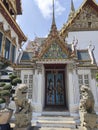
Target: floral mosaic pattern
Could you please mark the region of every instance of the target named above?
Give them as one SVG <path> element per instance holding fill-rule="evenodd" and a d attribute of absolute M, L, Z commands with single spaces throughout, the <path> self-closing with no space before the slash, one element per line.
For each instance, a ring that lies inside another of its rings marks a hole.
<path fill-rule="evenodd" d="M 42 58 L 45 59 L 62 59 L 67 58 L 67 55 L 63 52 L 61 47 L 56 43 L 53 44 L 52 43 L 48 51 L 44 54 Z"/>

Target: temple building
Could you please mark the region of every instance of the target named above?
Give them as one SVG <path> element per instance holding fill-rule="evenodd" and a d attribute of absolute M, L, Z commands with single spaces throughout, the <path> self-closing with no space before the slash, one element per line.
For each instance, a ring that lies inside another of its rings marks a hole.
<path fill-rule="evenodd" d="M 26 37 L 20 28 L 16 21 L 16 17 L 17 15 L 21 15 L 22 13 L 21 4 L 21 0 L 0 0 L 0 82 L 4 82 L 2 81 L 8 82 L 8 72 L 13 71 L 14 68 L 16 64 L 18 55 L 19 55 L 19 50 L 21 47 L 22 43 L 26 41 L 27 39 Z"/>
<path fill-rule="evenodd" d="M 17 73 L 21 78 L 23 82 L 24 83 L 28 85 L 29 89 L 28 93 L 28 97 L 31 101 L 33 108 L 33 116 L 32 121 L 34 118 L 34 116 L 38 117 L 41 116 L 45 115 L 45 114 L 49 116 L 58 114 L 56 115 L 74 116 L 79 115 L 79 108 L 80 92 L 80 88 L 83 84 L 91 88 L 92 91 L 94 95 L 95 101 L 95 111 L 98 112 L 98 90 L 96 78 L 95 78 L 97 70 L 97 66 L 95 58 L 94 53 L 95 46 L 91 44 L 86 48 L 82 49 L 78 49 L 77 46 L 78 42 L 82 40 L 79 36 L 77 39 L 74 39 L 70 42 L 68 42 L 68 39 L 70 39 L 70 34 L 74 36 L 74 33 L 79 32 L 77 31 L 84 33 L 85 31 L 88 32 L 87 37 L 89 37 L 89 32 L 98 31 L 98 7 L 97 3 L 93 0 L 85 0 L 78 10 L 76 12 L 74 6 L 74 5 L 72 0 L 71 1 L 71 13 L 70 11 L 69 17 L 67 21 L 61 29 L 60 31 L 57 30 L 54 11 L 54 2 L 53 5 L 53 15 L 51 27 L 50 31 L 47 37 L 44 38 L 36 37 L 34 41 L 30 41 L 27 46 L 25 51 L 22 51 L 19 56 L 17 61 L 17 65 L 15 69 Z M 96 41 L 96 45 L 97 43 L 98 41 Z"/>

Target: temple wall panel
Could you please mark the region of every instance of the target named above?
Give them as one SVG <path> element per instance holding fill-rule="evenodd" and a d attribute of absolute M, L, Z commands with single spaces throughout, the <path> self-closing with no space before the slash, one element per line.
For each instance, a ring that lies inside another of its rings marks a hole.
<path fill-rule="evenodd" d="M 96 74 L 97 73 L 93 70 L 90 72 L 91 76 L 91 81 L 90 79 L 91 83 L 90 82 L 91 86 L 91 89 L 93 93 L 95 101 L 95 110 L 98 114 L 98 88 L 97 83 L 95 78 Z"/>
<path fill-rule="evenodd" d="M 98 112 L 98 89 L 97 84 L 95 78 L 95 72 L 93 72 L 89 69 L 86 68 L 78 70 L 78 74 L 81 75 L 88 75 L 89 77 L 89 86 L 92 91 L 93 95 L 94 95 L 95 105 L 95 111 Z"/>
<path fill-rule="evenodd" d="M 78 79 L 77 74 L 75 69 L 73 69 L 72 65 L 69 65 L 67 73 L 68 73 L 68 93 L 69 107 L 70 114 L 73 115 L 73 113 L 78 112 L 79 100 L 80 95 L 79 94 L 79 90 Z"/>

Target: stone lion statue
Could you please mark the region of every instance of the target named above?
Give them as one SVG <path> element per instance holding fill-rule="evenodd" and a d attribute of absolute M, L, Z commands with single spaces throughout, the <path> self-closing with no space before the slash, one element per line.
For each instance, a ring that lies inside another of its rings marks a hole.
<path fill-rule="evenodd" d="M 23 127 L 29 125 L 31 121 L 32 115 L 32 108 L 30 102 L 29 104 L 27 97 L 26 99 L 27 95 L 27 92 L 28 88 L 25 84 L 21 84 L 19 85 L 18 85 L 16 90 L 15 93 L 14 99 L 16 107 L 15 117 L 16 119 L 16 123 L 15 121 L 16 126 L 21 127 Z"/>
<path fill-rule="evenodd" d="M 81 92 L 81 97 L 80 102 L 79 109 L 81 112 L 94 113 L 95 113 L 94 108 L 94 98 L 92 93 L 89 87 L 87 86 L 82 85 L 80 90 Z"/>
<path fill-rule="evenodd" d="M 95 101 L 94 103 L 94 98 L 92 93 L 89 87 L 87 86 L 82 85 L 81 88 L 81 96 L 79 108 L 80 118 L 81 125 L 80 123 L 81 127 L 81 130 L 83 129 L 84 130 L 84 129 L 87 130 L 97 130 L 98 129 L 98 125 L 97 120 L 98 116 L 96 114 L 94 110 L 94 105 Z"/>

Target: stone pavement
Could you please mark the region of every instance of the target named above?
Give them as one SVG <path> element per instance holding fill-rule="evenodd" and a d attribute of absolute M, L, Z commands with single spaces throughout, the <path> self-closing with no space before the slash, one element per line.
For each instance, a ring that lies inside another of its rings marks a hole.
<path fill-rule="evenodd" d="M 58 127 L 60 128 L 48 127 L 37 127 L 33 126 L 28 130 L 79 130 L 77 129 L 66 128 L 62 128 Z M 16 124 L 12 123 L 9 125 L 11 126 L 11 130 L 14 130 L 15 125 Z"/>
<path fill-rule="evenodd" d="M 80 130 L 78 129 L 65 128 L 58 128 L 50 127 L 52 128 L 44 127 L 41 128 L 35 127 L 32 126 L 29 130 Z M 11 128 L 11 130 L 14 130 L 14 128 Z"/>
<path fill-rule="evenodd" d="M 39 130 L 71 130 L 73 129 L 67 128 L 49 128 L 45 127 L 47 128 L 39 128 Z"/>

